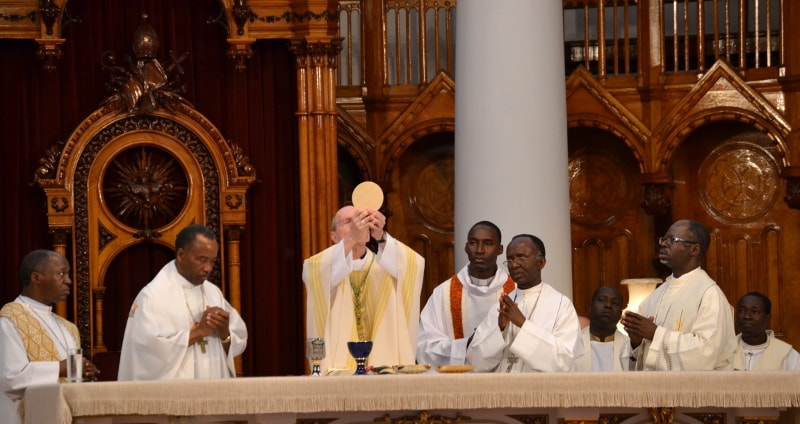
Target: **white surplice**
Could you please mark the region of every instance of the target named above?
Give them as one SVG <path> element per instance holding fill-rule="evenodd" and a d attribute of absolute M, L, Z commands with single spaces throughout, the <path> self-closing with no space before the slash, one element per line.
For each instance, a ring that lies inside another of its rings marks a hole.
<path fill-rule="evenodd" d="M 766 330 L 767 336 L 767 340 L 764 344 L 756 346 L 750 345 L 744 342 L 741 337 L 741 334 L 737 335 L 737 350 L 734 360 L 734 370 L 759 371 L 800 371 L 800 354 L 791 345 L 776 338 L 772 330 Z"/>
<path fill-rule="evenodd" d="M 352 252 L 345 256 L 343 240 L 305 260 L 303 264 L 303 279 L 307 292 L 306 336 L 310 338 L 325 338 L 326 356 L 321 362 L 321 372 L 355 368 L 355 363 L 347 348 L 347 342 L 359 340 L 354 303 L 353 285 L 360 286 L 364 292 L 362 300 L 366 314 L 363 325 L 369 332 L 365 337 L 374 343 L 367 364 L 379 366 L 384 365 L 406 365 L 414 363 L 414 351 L 419 323 L 419 301 L 424 271 L 424 259 L 411 248 L 403 244 L 385 232 L 386 243 L 380 243 L 377 255 L 368 250 L 364 258 L 352 258 Z M 358 275 L 357 281 L 351 281 L 351 274 Z"/>
<path fill-rule="evenodd" d="M 234 359 L 244 351 L 248 337 L 245 324 L 238 312 L 233 308 L 216 285 L 206 281 L 197 287 L 180 275 L 173 260 L 163 267 L 153 280 L 139 292 L 130 310 L 124 336 L 118 376 L 119 380 L 205 379 L 236 377 Z M 229 328 L 231 339 L 229 350 L 226 354 L 220 338 L 213 334 L 206 337 L 205 354 L 200 343 L 188 346 L 189 334 L 195 322 L 199 321 L 205 307 L 217 306 L 230 313 Z"/>
<path fill-rule="evenodd" d="M 0 366 L 2 370 L 0 377 L 0 388 L 4 394 L 0 398 L 0 423 L 17 424 L 21 422 L 18 410 L 25 388 L 36 385 L 57 383 L 59 379 L 59 369 L 60 365 L 58 361 L 30 361 L 19 332 L 11 319 L 3 317 L 0 320 Z M 23 296 L 19 296 L 14 302 L 22 304 L 28 312 L 40 322 L 57 349 L 60 360 L 66 359 L 68 349 L 77 347 L 75 340 L 71 337 L 68 329 L 64 327 L 61 321 L 52 316 L 52 307 L 45 305 Z"/>
<path fill-rule="evenodd" d="M 467 264 L 455 275 L 462 287 L 461 310 L 463 338 L 455 338 L 451 305 L 451 279 L 444 281 L 435 288 L 421 312 L 416 354 L 417 363 L 435 365 L 463 365 L 466 359 L 467 341 L 492 307 L 496 307 L 499 298 L 509 277 L 505 268 L 499 267 L 487 286 L 480 286 L 472 283 Z"/>
<path fill-rule="evenodd" d="M 702 268 L 698 268 L 677 278 L 671 276 L 651 294 L 640 303 L 638 314 L 647 317 L 653 317 L 657 326 L 652 342 L 644 339 L 636 349 L 631 350 L 630 342 L 626 347 L 626 353 L 631 359 L 630 368 L 636 370 L 732 370 L 733 357 L 736 347 L 732 308 L 721 289 Z"/>
<path fill-rule="evenodd" d="M 513 298 L 527 319 L 521 328 L 509 322 L 504 331 L 500 331 L 498 324 L 498 307 L 491 308 L 486 317 L 479 326 L 467 351 L 467 363 L 474 365 L 477 372 L 555 372 L 572 370 L 575 358 L 583 354 L 583 346 L 579 338 L 580 327 L 577 315 L 571 300 L 546 283 L 543 282 L 532 288 L 524 290 L 517 289 L 509 295 Z"/>
<path fill-rule="evenodd" d="M 628 369 L 628 358 L 625 354 L 625 347 L 628 343 L 628 339 L 627 335 L 618 329 L 615 332 L 613 341 L 603 342 L 592 340 L 589 325 L 581 330 L 580 338 L 583 345 L 583 354 L 575 360 L 574 371 L 580 372 L 601 371 L 622 371 Z"/>

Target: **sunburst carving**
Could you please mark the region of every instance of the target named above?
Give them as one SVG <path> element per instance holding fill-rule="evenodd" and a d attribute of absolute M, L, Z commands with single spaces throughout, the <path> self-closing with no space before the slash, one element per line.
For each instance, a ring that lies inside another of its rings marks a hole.
<path fill-rule="evenodd" d="M 126 151 L 114 159 L 104 181 L 103 190 L 108 207 L 119 220 L 133 228 L 149 230 L 165 225 L 177 216 L 186 201 L 188 186 L 185 173 L 181 167 L 167 152 L 151 147 L 143 147 Z"/>
<path fill-rule="evenodd" d="M 89 243 L 88 237 L 89 231 L 88 212 L 89 171 L 92 164 L 106 144 L 125 133 L 146 130 L 161 132 L 173 138 L 188 148 L 197 159 L 204 175 L 202 194 L 204 198 L 206 225 L 218 234 L 220 204 L 219 203 L 219 175 L 207 146 L 198 138 L 197 134 L 182 124 L 164 117 L 150 116 L 131 116 L 114 122 L 106 126 L 94 136 L 85 146 L 78 161 L 74 176 L 75 190 L 75 292 L 78 308 L 82 310 L 90 310 L 89 258 L 88 259 Z M 89 347 L 87 341 L 91 340 L 89 314 L 79 314 L 77 323 L 85 349 Z M 219 267 L 214 267 L 210 281 L 221 281 Z M 192 112 L 189 108 L 183 108 L 179 111 L 184 114 Z"/>

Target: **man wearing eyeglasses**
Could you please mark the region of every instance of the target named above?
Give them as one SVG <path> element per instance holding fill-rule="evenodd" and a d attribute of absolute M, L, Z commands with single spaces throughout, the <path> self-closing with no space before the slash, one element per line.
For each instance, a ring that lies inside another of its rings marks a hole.
<path fill-rule="evenodd" d="M 721 289 L 701 267 L 710 243 L 709 231 L 700 223 L 688 220 L 681 220 L 674 223 L 663 237 L 658 239 L 658 254 L 660 262 L 672 269 L 672 273 L 659 288 L 641 302 L 638 313 L 627 311 L 621 321 L 630 338 L 629 350 L 630 368 L 634 370 L 731 370 L 736 345 L 732 309 Z"/>
<path fill-rule="evenodd" d="M 544 243 L 537 237 L 526 233 L 514 237 L 509 244 L 506 253 L 508 271 L 518 288 L 512 292 L 501 295 L 497 307 L 490 310 L 475 332 L 473 339 L 467 350 L 467 363 L 475 365 L 476 371 L 509 373 L 569 371 L 573 366 L 575 359 L 583 354 L 583 344 L 579 341 L 580 327 L 577 314 L 571 300 L 546 283 L 542 283 L 541 272 L 546 263 Z"/>
<path fill-rule="evenodd" d="M 449 279 L 438 285 L 432 293 L 421 313 L 417 346 L 417 362 L 423 364 L 428 363 L 435 366 L 446 365 L 464 365 L 468 343 L 475 330 L 491 308 L 496 305 L 500 293 L 510 293 L 516 286 L 504 267 L 498 267 L 497 257 L 503 253 L 500 230 L 494 223 L 487 221 L 480 221 L 470 228 L 464 249 L 470 262 Z"/>

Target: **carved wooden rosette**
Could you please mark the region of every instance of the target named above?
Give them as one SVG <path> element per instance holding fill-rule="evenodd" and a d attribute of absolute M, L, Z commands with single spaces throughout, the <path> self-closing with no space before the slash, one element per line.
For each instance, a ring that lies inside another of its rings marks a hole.
<path fill-rule="evenodd" d="M 174 114 L 161 109 L 146 115 L 130 115 L 119 101 L 111 101 L 85 119 L 60 149 L 57 162 L 43 158 L 34 178 L 47 195 L 48 225 L 52 231 L 72 234 L 72 244 L 75 291 L 74 306 L 84 348 L 93 353 L 105 351 L 102 330 L 103 297 L 107 270 L 115 258 L 129 247 L 143 243 L 155 243 L 172 248 L 177 234 L 187 224 L 202 223 L 213 229 L 220 237 L 221 257 L 226 265 L 211 280 L 220 281 L 223 289 L 230 293 L 232 305 L 240 308 L 239 231 L 246 223 L 246 191 L 255 179 L 255 171 L 237 146 L 225 140 L 209 121 L 186 103 L 178 103 Z"/>

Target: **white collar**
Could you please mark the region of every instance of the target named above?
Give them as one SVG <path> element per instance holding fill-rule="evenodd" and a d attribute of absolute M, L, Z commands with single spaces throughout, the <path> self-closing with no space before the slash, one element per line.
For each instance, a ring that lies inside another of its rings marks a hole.
<path fill-rule="evenodd" d="M 19 295 L 18 299 L 24 304 L 30 307 L 39 312 L 44 313 L 52 313 L 52 305 L 46 305 L 29 297 L 23 295 Z"/>

